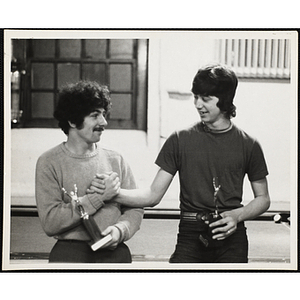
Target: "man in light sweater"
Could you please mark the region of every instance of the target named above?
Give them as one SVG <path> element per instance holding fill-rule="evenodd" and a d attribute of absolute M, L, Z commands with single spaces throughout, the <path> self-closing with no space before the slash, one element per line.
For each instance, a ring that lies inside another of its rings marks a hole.
<path fill-rule="evenodd" d="M 62 143 L 46 152 L 39 157 L 36 167 L 36 198 L 38 211 L 42 226 L 47 235 L 55 237 L 57 241 L 50 253 L 49 262 L 90 263 L 131 263 L 131 254 L 129 248 L 123 243 L 132 237 L 140 227 L 143 216 L 143 210 L 139 208 L 131 208 L 112 202 L 104 203 L 119 193 L 119 189 L 136 189 L 136 184 L 131 169 L 122 156 L 114 151 L 101 148 L 98 144 L 107 122 L 105 117 L 111 106 L 109 91 L 106 86 L 101 86 L 94 82 L 83 81 L 66 86 L 60 93 L 58 104 L 53 116 L 58 120 L 59 126 L 67 136 L 67 141 Z M 98 250 L 93 251 L 90 246 L 93 241 L 91 235 L 83 224 L 79 208 L 87 215 L 92 217 L 103 236 L 111 235 L 111 240 Z M 98 176 L 104 184 L 102 193 L 87 192 L 92 182 L 99 183 Z"/>

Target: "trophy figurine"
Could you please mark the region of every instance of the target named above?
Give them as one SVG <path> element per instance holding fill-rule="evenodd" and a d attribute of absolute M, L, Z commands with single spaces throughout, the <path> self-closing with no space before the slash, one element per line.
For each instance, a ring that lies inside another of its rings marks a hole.
<path fill-rule="evenodd" d="M 214 197 L 214 202 L 215 208 L 214 212 L 209 213 L 204 215 L 202 219 L 202 221 L 204 221 L 209 224 L 210 224 L 217 221 L 218 220 L 222 219 L 222 217 L 219 213 L 218 202 L 218 194 L 220 190 L 221 186 L 218 182 L 218 177 L 213 177 Z M 202 243 L 203 243 L 205 247 L 215 247 L 221 244 L 221 241 L 216 240 L 212 239 L 213 233 L 212 235 L 212 230 L 216 228 L 217 227 L 212 228 L 208 226 L 208 230 L 207 234 L 200 234 L 199 238 Z"/>
<path fill-rule="evenodd" d="M 75 183 L 74 185 L 74 193 L 72 190 L 69 194 L 64 188 L 62 188 L 63 192 L 69 196 L 75 202 L 81 216 L 83 224 L 86 229 L 92 240 L 90 244 L 92 250 L 95 251 L 99 249 L 107 243 L 113 238 L 110 234 L 105 236 L 102 235 L 93 217 L 91 216 L 86 212 L 78 199 L 77 191 L 77 187 Z"/>

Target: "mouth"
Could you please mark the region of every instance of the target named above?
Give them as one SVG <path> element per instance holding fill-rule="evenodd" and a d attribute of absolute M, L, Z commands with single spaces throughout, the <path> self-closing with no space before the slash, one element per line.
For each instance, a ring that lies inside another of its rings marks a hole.
<path fill-rule="evenodd" d="M 203 116 L 209 112 L 204 111 L 206 112 L 202 111 L 198 111 L 201 117 L 202 116 Z"/>
<path fill-rule="evenodd" d="M 102 127 L 98 127 L 94 128 L 94 131 L 101 132 L 105 131 L 104 130 L 104 128 Z"/>

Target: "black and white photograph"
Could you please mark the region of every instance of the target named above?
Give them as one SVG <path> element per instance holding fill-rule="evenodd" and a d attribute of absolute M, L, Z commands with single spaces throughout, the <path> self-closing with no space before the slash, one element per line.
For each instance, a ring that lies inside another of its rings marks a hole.
<path fill-rule="evenodd" d="M 298 32 L 291 30 L 86 30 L 21 30 L 4 30 L 4 180 L 2 269 L 7 271 L 28 270 L 161 271 L 204 271 L 209 270 L 232 271 L 293 271 L 298 269 L 297 143 L 298 136 Z"/>

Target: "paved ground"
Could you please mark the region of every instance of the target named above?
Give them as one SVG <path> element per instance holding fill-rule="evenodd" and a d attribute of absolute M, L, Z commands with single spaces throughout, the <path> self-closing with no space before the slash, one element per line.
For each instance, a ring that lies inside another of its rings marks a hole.
<path fill-rule="evenodd" d="M 290 258 L 290 231 L 289 227 L 283 224 L 279 224 L 269 221 L 248 221 L 246 225 L 248 229 L 248 235 L 250 243 L 249 255 L 250 263 L 261 262 L 289 262 Z M 140 231 L 127 243 L 130 248 L 135 261 L 143 260 L 166 261 L 174 250 L 176 239 L 178 220 L 162 220 L 144 219 Z M 42 229 L 38 217 L 12 217 L 11 230 L 11 236 L 10 253 L 48 253 L 55 242 L 55 240 L 46 236 Z"/>

